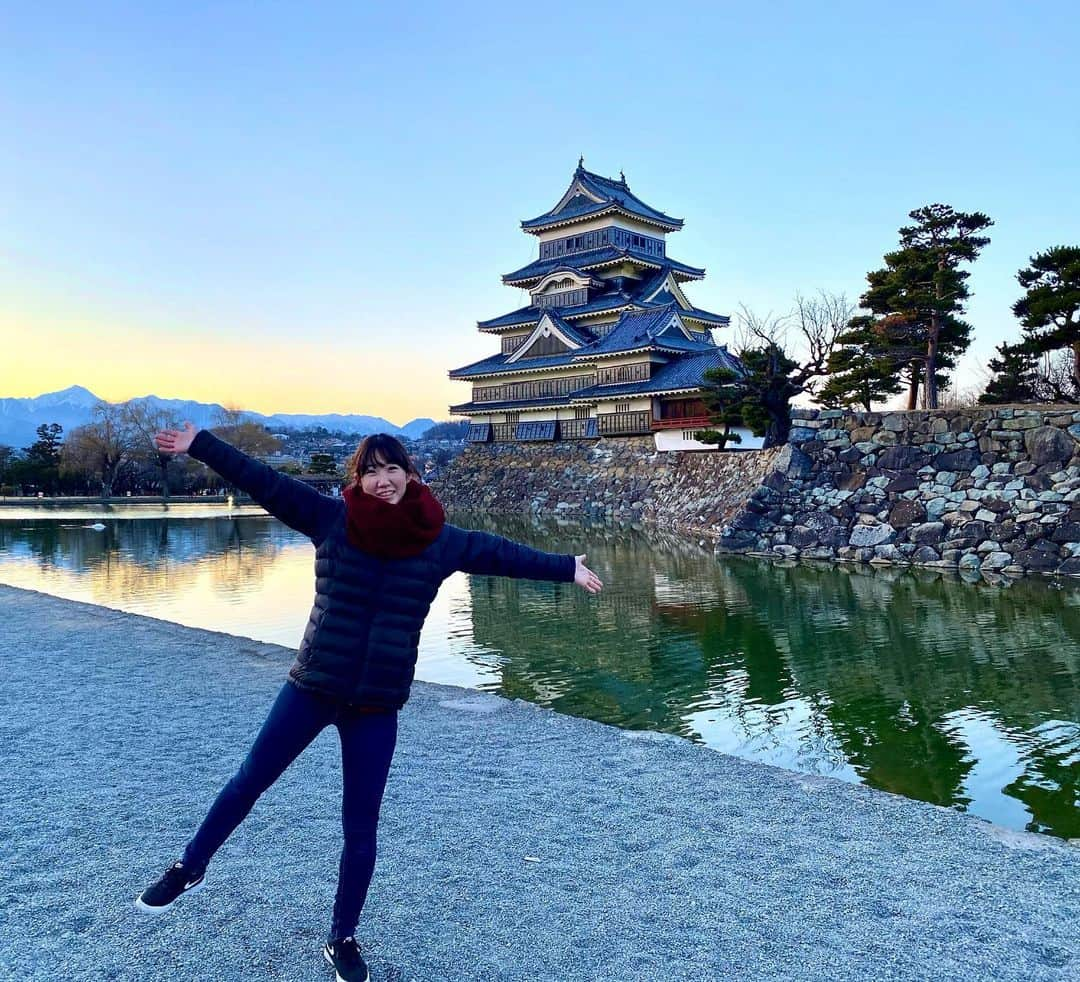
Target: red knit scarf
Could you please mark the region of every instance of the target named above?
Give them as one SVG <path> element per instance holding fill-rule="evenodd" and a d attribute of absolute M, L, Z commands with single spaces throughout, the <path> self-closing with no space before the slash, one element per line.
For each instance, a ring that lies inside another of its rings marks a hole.
<path fill-rule="evenodd" d="M 418 555 L 438 537 L 445 522 L 445 510 L 427 486 L 417 480 L 408 480 L 402 500 L 396 504 L 363 492 L 359 485 L 348 487 L 343 492 L 346 505 L 346 521 L 349 540 L 355 547 L 382 558 L 399 559 Z"/>

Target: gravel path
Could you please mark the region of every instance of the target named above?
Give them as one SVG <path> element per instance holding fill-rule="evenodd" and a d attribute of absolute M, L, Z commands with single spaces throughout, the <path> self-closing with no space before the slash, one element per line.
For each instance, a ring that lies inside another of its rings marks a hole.
<path fill-rule="evenodd" d="M 940 979 L 1080 979 L 1080 849 L 846 783 L 802 776 L 723 755 L 673 737 L 628 732 L 478 692 L 420 683 L 404 712 L 380 830 L 381 856 L 360 931 L 375 981 L 491 980 Z M 281 683 L 292 655 L 284 648 L 0 586 L 0 754 L 0 979 L 331 979 L 320 953 L 332 903 L 338 858 L 340 769 L 335 731 L 328 728 L 265 797 L 209 867 L 206 889 L 154 920 L 136 914 L 131 898 L 172 860 L 246 750 Z"/>

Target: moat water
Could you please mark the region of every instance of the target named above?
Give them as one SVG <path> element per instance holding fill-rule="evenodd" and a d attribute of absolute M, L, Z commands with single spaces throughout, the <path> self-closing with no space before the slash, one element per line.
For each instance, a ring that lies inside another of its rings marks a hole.
<path fill-rule="evenodd" d="M 775 564 L 738 557 L 716 557 L 708 546 L 644 531 L 455 516 L 456 523 L 495 531 L 551 551 L 584 553 L 607 586 L 595 597 L 571 586 L 455 574 L 443 585 L 421 637 L 418 678 L 472 687 L 627 728 L 676 733 L 721 751 L 797 771 L 832 776 L 978 815 L 1003 826 L 1080 838 L 1080 587 L 1037 579 L 975 584 L 918 571 Z M 192 505 L 53 510 L 0 508 L 0 582 L 196 626 L 296 646 L 313 596 L 312 548 L 307 539 L 256 510 Z"/>

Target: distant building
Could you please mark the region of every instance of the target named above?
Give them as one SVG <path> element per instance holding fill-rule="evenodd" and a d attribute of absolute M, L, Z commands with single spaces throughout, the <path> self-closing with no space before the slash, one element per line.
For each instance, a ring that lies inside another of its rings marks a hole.
<path fill-rule="evenodd" d="M 707 411 L 701 399 L 703 372 L 722 365 L 741 372 L 739 359 L 713 340 L 711 329 L 728 327 L 729 317 L 693 307 L 681 284 L 703 278 L 706 272 L 668 257 L 666 235 L 680 229 L 684 222 L 651 208 L 632 193 L 623 175 L 617 181 L 585 170 L 580 160 L 568 189 L 551 211 L 520 223 L 523 230 L 539 239 L 538 259 L 502 277 L 504 284 L 529 290 L 529 305 L 477 325 L 480 332 L 500 337 L 500 353 L 450 372 L 449 377 L 473 383 L 471 401 L 450 407 L 450 413 L 469 417 L 468 442 L 563 441 L 654 434 L 658 450 L 716 449 L 694 440 L 694 432 L 708 425 Z M 761 440 L 741 429 L 742 448 L 761 446 Z"/>

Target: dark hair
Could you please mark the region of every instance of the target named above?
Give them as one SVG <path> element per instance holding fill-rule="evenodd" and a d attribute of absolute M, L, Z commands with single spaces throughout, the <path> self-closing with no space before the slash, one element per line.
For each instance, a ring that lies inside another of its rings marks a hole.
<path fill-rule="evenodd" d="M 346 471 L 346 485 L 351 486 L 359 484 L 362 475 L 366 469 L 382 463 L 398 465 L 410 475 L 420 478 L 420 474 L 403 445 L 397 438 L 384 433 L 370 434 L 363 439 L 349 461 Z"/>

